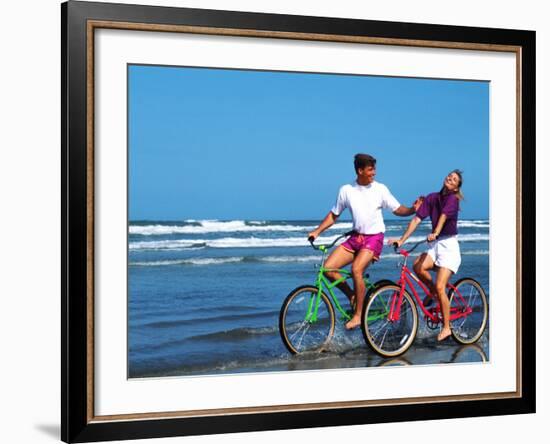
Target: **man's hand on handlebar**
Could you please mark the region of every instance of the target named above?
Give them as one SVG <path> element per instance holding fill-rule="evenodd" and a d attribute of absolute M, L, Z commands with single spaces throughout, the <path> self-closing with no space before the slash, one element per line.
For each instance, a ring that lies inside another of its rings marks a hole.
<path fill-rule="evenodd" d="M 439 235 L 435 233 L 431 233 L 427 236 L 427 240 L 430 242 L 432 242 L 436 240 L 438 236 Z"/>
<path fill-rule="evenodd" d="M 310 243 L 312 243 L 319 235 L 319 233 L 315 230 L 309 233 L 307 238 Z"/>
<path fill-rule="evenodd" d="M 317 249 L 321 249 L 324 251 L 331 248 L 341 239 L 345 237 L 347 237 L 353 234 L 355 232 L 351 231 L 347 232 L 340 235 L 335 238 L 330 244 L 317 246 L 313 243 L 319 235 L 320 234 L 317 229 L 308 234 L 308 240 L 313 248 Z"/>

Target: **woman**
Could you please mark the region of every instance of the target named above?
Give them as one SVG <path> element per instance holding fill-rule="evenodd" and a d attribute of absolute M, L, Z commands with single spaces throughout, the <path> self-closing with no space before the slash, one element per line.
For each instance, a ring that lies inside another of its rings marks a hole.
<path fill-rule="evenodd" d="M 405 232 L 399 240 L 390 240 L 390 243 L 397 243 L 400 247 L 415 230 L 420 222 L 429 215 L 432 223 L 432 231 L 428 236 L 428 250 L 420 255 L 414 262 L 414 271 L 423 283 L 430 289 L 431 295 L 424 300 L 424 305 L 428 306 L 432 303 L 434 297 L 439 297 L 443 318 L 443 327 L 436 340 L 442 341 L 451 335 L 450 322 L 450 304 L 446 292 L 446 287 L 451 275 L 457 272 L 461 262 L 460 250 L 457 237 L 457 224 L 459 208 L 459 201 L 464 198 L 461 191 L 462 181 L 462 171 L 454 170 L 445 177 L 441 190 L 428 195 L 407 228 Z M 432 279 L 430 271 L 435 269 L 437 271 L 435 285 Z"/>

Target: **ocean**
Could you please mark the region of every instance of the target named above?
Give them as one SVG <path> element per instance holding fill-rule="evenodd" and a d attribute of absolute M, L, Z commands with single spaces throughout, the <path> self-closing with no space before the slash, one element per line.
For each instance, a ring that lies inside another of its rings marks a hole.
<path fill-rule="evenodd" d="M 286 296 L 298 285 L 313 284 L 322 255 L 308 246 L 307 233 L 315 228 L 319 221 L 277 220 L 187 220 L 183 221 L 133 221 L 129 222 L 128 271 L 128 377 L 133 378 L 221 374 L 383 366 L 388 365 L 419 365 L 480 362 L 489 361 L 489 324 L 477 345 L 461 346 L 451 341 L 436 345 L 437 332 L 428 329 L 421 313 L 419 318 L 420 326 L 415 343 L 402 357 L 390 360 L 381 358 L 368 348 L 359 329 L 350 332 L 343 330 L 343 321 L 337 321 L 336 333 L 327 352 L 305 356 L 293 356 L 285 348 L 279 335 L 278 324 L 279 311 Z M 466 276 L 477 279 L 485 290 L 490 305 L 489 278 L 489 220 L 459 220 L 459 239 L 463 262 L 453 281 Z M 367 269 L 372 282 L 384 278 L 395 280 L 399 277 L 398 257 L 390 246 L 385 246 L 381 260 Z M 351 222 L 339 222 L 322 234 L 316 243 L 330 243 L 337 236 L 351 229 Z M 399 237 L 409 223 L 407 219 L 386 221 L 386 238 Z M 424 238 L 430 233 L 431 224 L 423 222 L 404 247 Z M 336 289 L 340 302 L 345 305 L 345 297 Z"/>

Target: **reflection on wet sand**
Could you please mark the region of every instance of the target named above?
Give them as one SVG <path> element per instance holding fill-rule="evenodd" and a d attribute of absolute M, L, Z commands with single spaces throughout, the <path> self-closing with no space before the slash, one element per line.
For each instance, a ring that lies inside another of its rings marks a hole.
<path fill-rule="evenodd" d="M 389 367 L 419 365 L 448 364 L 462 364 L 467 363 L 476 364 L 488 362 L 488 341 L 485 336 L 478 344 L 460 345 L 453 341 L 442 344 L 436 342 L 431 338 L 426 338 L 417 342 L 402 356 L 390 358 L 383 358 L 364 346 L 346 350 L 324 352 L 293 356 L 284 364 L 278 366 L 277 370 L 311 370 L 313 361 L 316 369 L 353 368 L 364 367 Z"/>
<path fill-rule="evenodd" d="M 484 363 L 488 361 L 487 355 L 479 345 L 475 344 L 465 345 L 457 346 L 450 357 L 449 363 Z M 378 365 L 379 367 L 398 366 L 404 366 L 413 365 L 412 361 L 404 357 L 397 357 L 386 359 L 382 358 Z M 444 363 L 441 360 L 440 363 Z"/>
<path fill-rule="evenodd" d="M 323 352 L 315 352 L 289 356 L 287 352 L 269 361 L 253 361 L 241 366 L 235 373 L 272 371 L 276 372 L 295 371 L 328 370 L 380 367 L 401 367 L 419 365 L 464 364 L 468 363 L 474 365 L 489 362 L 489 335 L 487 330 L 476 344 L 462 345 L 452 340 L 438 343 L 436 339 L 436 333 L 425 329 L 419 329 L 416 341 L 406 353 L 400 356 L 391 358 L 383 358 L 371 350 L 365 343 L 360 331 L 351 332 L 337 331 L 329 349 Z M 221 368 L 220 372 L 227 372 L 227 368 Z"/>

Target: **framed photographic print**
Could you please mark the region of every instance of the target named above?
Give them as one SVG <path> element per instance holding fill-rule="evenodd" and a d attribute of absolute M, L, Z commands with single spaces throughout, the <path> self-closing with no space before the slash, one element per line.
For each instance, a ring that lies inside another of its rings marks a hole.
<path fill-rule="evenodd" d="M 79 442 L 525 413 L 535 412 L 535 178 L 535 32 L 525 31 L 69 1 L 62 5 L 62 370 L 62 440 Z"/>

